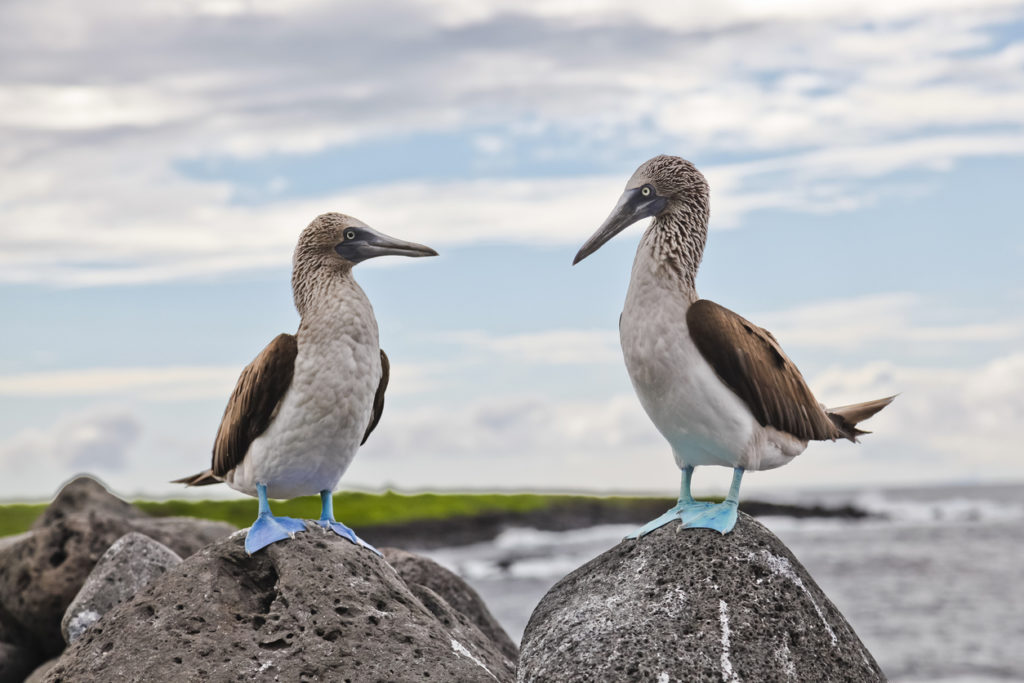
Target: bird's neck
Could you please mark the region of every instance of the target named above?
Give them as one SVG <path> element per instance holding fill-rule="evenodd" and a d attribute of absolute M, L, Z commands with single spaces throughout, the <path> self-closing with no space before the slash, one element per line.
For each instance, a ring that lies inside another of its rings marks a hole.
<path fill-rule="evenodd" d="M 317 314 L 317 310 L 325 306 L 332 306 L 356 292 L 363 294 L 352 274 L 352 268 L 333 264 L 316 267 L 307 268 L 301 263 L 296 261 L 292 276 L 292 284 L 294 303 L 301 317 Z"/>
<path fill-rule="evenodd" d="M 638 252 L 638 262 L 642 253 L 647 262 L 646 266 L 652 270 L 652 275 L 662 281 L 664 285 L 678 287 L 691 302 L 697 299 L 695 281 L 707 238 L 708 213 L 706 205 L 690 204 L 681 204 L 654 219 L 642 238 Z"/>

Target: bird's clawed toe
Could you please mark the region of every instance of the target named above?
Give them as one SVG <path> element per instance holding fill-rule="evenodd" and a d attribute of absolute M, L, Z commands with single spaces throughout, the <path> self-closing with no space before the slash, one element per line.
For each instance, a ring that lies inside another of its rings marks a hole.
<path fill-rule="evenodd" d="M 263 548 L 276 542 L 289 538 L 294 538 L 295 534 L 306 529 L 305 523 L 301 520 L 285 517 L 275 517 L 270 514 L 260 514 L 246 534 L 245 545 L 246 552 L 251 555 Z"/>
<path fill-rule="evenodd" d="M 707 504 L 706 509 L 692 517 L 684 519 L 683 528 L 707 528 L 716 530 L 723 534 L 729 533 L 735 526 L 738 516 L 738 504 L 730 499 L 718 504 Z"/>
<path fill-rule="evenodd" d="M 683 528 L 691 528 L 700 527 L 705 525 L 697 523 L 711 509 L 717 507 L 714 503 L 692 501 L 685 503 L 681 502 L 657 518 L 649 522 L 636 531 L 626 536 L 627 539 L 638 539 L 673 521 L 681 521 Z"/>
<path fill-rule="evenodd" d="M 342 523 L 332 520 L 321 519 L 316 522 L 326 531 L 331 531 L 354 544 L 368 549 L 383 558 L 383 554 L 373 546 L 357 536 L 353 530 Z"/>

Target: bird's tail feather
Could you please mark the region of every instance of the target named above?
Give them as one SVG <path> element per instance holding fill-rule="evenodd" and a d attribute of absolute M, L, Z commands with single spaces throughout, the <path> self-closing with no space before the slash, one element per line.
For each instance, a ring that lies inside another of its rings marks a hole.
<path fill-rule="evenodd" d="M 828 415 L 844 437 L 856 443 L 858 436 L 871 433 L 857 428 L 858 423 L 868 419 L 890 404 L 897 396 L 893 395 L 888 397 L 860 403 L 825 409 Z"/>
<path fill-rule="evenodd" d="M 213 473 L 212 469 L 208 469 L 199 473 L 176 480 L 171 481 L 170 483 L 179 483 L 188 486 L 202 486 L 222 483 L 222 479 L 217 477 Z"/>

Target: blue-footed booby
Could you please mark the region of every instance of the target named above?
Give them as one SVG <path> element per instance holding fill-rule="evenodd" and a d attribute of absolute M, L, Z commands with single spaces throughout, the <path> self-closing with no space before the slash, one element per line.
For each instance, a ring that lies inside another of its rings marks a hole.
<path fill-rule="evenodd" d="M 367 259 L 385 255 L 418 257 L 438 255 L 432 248 L 383 235 L 356 218 L 339 213 L 326 213 L 313 220 L 301 233 L 293 257 L 292 287 L 295 305 L 302 319 L 296 334 L 279 334 L 242 372 L 227 405 L 213 447 L 211 469 L 173 482 L 196 486 L 225 482 L 233 489 L 259 498 L 259 515 L 246 535 L 245 546 L 249 554 L 305 529 L 304 521 L 271 515 L 268 498 L 292 498 L 320 493 L 322 503 L 321 526 L 359 545 L 378 551 L 333 517 L 332 492 L 358 450 L 381 419 L 389 373 L 389 360 L 378 344 L 378 326 L 369 300 L 352 275 L 353 266 Z"/>
<path fill-rule="evenodd" d="M 744 471 L 782 467 L 805 450 L 810 440 L 856 439 L 865 432 L 856 426 L 889 404 L 894 397 L 828 409 L 817 402 L 800 373 L 771 334 L 720 305 L 697 297 L 695 280 L 706 242 L 709 216 L 709 185 L 693 163 L 678 157 L 663 155 L 648 160 L 636 170 L 608 218 L 579 250 L 574 266 L 632 223 L 653 216 L 639 244 L 620 321 L 620 340 L 629 376 L 643 408 L 670 445 L 683 476 L 677 505 L 630 536 L 635 539 L 678 518 L 686 528 L 713 528 L 724 534 L 732 530 L 736 522 L 740 484 Z M 730 466 L 734 472 L 729 494 L 722 504 L 700 503 L 691 496 L 690 485 L 694 467 L 706 465 Z"/>

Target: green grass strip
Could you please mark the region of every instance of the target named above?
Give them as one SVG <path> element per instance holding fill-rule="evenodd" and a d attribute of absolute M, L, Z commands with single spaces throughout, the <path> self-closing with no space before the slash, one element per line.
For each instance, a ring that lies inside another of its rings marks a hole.
<path fill-rule="evenodd" d="M 48 504 L 10 504 L 0 506 L 0 536 L 21 533 L 29 529 L 31 525 Z"/>
<path fill-rule="evenodd" d="M 582 497 L 538 494 L 436 494 L 430 493 L 407 495 L 389 491 L 381 494 L 352 492 L 334 495 L 334 509 L 336 518 L 353 527 L 402 522 L 421 519 L 442 519 L 461 516 L 470 516 L 491 512 L 524 512 L 544 508 L 556 502 Z M 152 516 L 189 516 L 228 522 L 240 528 L 249 526 L 255 518 L 258 505 L 254 499 L 237 500 L 163 501 L 134 501 L 136 505 Z M 0 536 L 20 533 L 28 529 L 47 504 L 0 504 Z M 320 501 L 318 495 L 283 501 L 271 501 L 273 514 L 315 520 L 320 514 Z"/>

